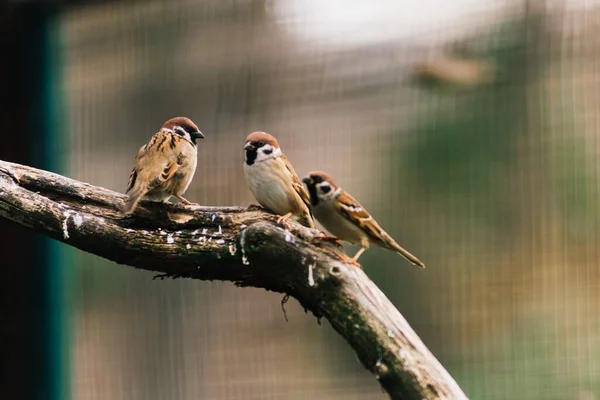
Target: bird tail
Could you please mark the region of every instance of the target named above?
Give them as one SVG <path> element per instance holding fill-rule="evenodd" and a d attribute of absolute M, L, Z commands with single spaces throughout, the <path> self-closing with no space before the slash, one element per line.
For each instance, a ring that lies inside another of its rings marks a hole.
<path fill-rule="evenodd" d="M 408 261 L 414 265 L 418 266 L 422 268 L 425 268 L 425 266 L 423 262 L 422 262 L 416 257 L 406 250 L 399 246 L 397 247 L 399 248 L 395 249 L 397 253 L 403 257 Z"/>
<path fill-rule="evenodd" d="M 121 212 L 126 215 L 130 214 L 134 211 L 136 207 L 141 198 L 145 195 L 145 191 L 137 189 L 136 191 L 135 189 L 130 192 L 128 197 L 121 208 Z"/>
<path fill-rule="evenodd" d="M 414 265 L 420 267 L 425 268 L 425 264 L 415 256 L 403 248 L 397 243 L 388 235 L 385 235 L 387 240 L 386 247 L 397 252 L 401 256 Z"/>

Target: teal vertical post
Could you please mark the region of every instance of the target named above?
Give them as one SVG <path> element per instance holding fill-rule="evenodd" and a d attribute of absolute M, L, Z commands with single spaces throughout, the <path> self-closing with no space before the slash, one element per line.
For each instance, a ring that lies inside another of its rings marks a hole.
<path fill-rule="evenodd" d="M 37 20 L 35 24 L 30 24 L 33 30 L 38 30 L 33 35 L 33 51 L 32 55 L 34 64 L 29 66 L 31 72 L 38 75 L 35 79 L 38 92 L 33 107 L 32 124 L 37 137 L 42 138 L 34 148 L 34 159 L 39 161 L 40 168 L 66 175 L 68 151 L 66 127 L 63 123 L 64 109 L 59 12 L 55 10 L 43 8 L 29 15 Z M 68 285 L 70 250 L 67 245 L 41 236 L 38 249 L 44 249 L 39 254 L 38 260 L 45 279 L 43 283 L 45 310 L 42 323 L 45 346 L 45 366 L 42 399 L 67 400 L 71 398 L 70 381 L 70 357 L 69 353 L 70 333 L 70 306 Z"/>

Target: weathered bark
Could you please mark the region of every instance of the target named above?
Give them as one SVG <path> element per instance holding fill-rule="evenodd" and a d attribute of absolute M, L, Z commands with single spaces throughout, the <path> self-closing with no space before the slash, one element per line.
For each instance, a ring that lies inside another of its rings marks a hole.
<path fill-rule="evenodd" d="M 291 222 L 285 228 L 275 225 L 275 216 L 253 208 L 229 207 L 188 207 L 142 202 L 133 216 L 123 217 L 117 207 L 124 200 L 124 195 L 26 166 L 0 161 L 0 216 L 83 250 L 118 263 L 161 273 L 165 276 L 230 281 L 240 286 L 251 286 L 288 294 L 317 316 L 326 318 L 354 349 L 364 367 L 371 371 L 392 399 L 467 399 L 458 385 L 426 347 L 399 312 L 362 270 L 345 262 L 349 259 L 334 245 L 314 239 L 319 233 Z"/>

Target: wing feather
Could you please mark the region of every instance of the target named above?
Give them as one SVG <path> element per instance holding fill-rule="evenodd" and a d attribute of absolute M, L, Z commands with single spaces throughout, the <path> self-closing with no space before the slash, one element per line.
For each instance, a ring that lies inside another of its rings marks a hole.
<path fill-rule="evenodd" d="M 297 193 L 308 209 L 312 219 L 312 212 L 310 208 L 310 198 L 306 190 L 288 159 L 282 154 L 281 158 L 285 165 L 288 171 L 292 177 L 292 185 L 296 193 Z"/>
<path fill-rule="evenodd" d="M 134 163 L 134 167 L 131 173 L 129 178 L 127 187 L 126 192 L 127 193 L 131 191 L 135 185 L 138 175 L 139 160 L 145 155 L 147 145 L 145 144 L 141 146 L 136 155 Z"/>
<path fill-rule="evenodd" d="M 141 190 L 147 192 L 161 185 L 170 179 L 177 171 L 179 167 L 176 161 L 171 161 L 172 158 L 170 153 L 164 151 L 167 146 L 162 146 L 171 135 L 168 135 L 163 132 L 159 132 L 152 137 L 148 143 L 140 148 L 135 159 L 135 165 L 130 176 L 126 193 L 133 191 L 141 184 L 145 182 L 149 183 L 147 187 L 140 187 Z"/>
<path fill-rule="evenodd" d="M 155 188 L 160 186 L 167 181 L 172 178 L 179 168 L 178 164 L 175 162 L 167 164 L 163 171 L 154 178 L 149 185 L 148 190 L 151 190 Z"/>
<path fill-rule="evenodd" d="M 363 207 L 351 196 L 345 192 L 343 192 L 338 196 L 338 200 L 337 204 L 341 213 L 346 216 L 347 219 L 356 225 L 368 235 L 371 240 L 381 243 L 385 245 L 385 243 L 381 235 L 381 231 L 385 233 L 383 230 L 373 218 L 367 210 Z"/>
<path fill-rule="evenodd" d="M 419 259 L 403 248 L 388 234 L 380 226 L 369 213 L 366 209 L 365 209 L 353 198 L 348 194 L 343 192 L 339 195 L 337 204 L 341 213 L 345 215 L 347 219 L 359 227 L 364 232 L 368 235 L 369 239 L 382 247 L 390 249 L 395 251 L 413 264 L 424 268 L 424 264 Z"/>

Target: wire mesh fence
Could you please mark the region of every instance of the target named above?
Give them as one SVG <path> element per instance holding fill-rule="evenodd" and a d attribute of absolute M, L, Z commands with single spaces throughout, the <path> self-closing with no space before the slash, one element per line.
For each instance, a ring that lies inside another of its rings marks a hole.
<path fill-rule="evenodd" d="M 241 175 L 244 139 L 249 132 L 263 129 L 275 135 L 300 175 L 315 169 L 325 170 L 366 206 L 389 233 L 427 264 L 423 272 L 382 250 L 370 250 L 361 259 L 366 271 L 393 301 L 472 399 L 595 399 L 600 395 L 599 222 L 598 60 L 597 7 L 495 1 L 485 7 L 466 0 L 448 9 L 434 1 L 406 10 L 391 1 L 381 3 L 378 13 L 366 2 L 231 1 L 197 1 L 112 3 L 75 9 L 60 16 L 69 148 L 56 148 L 68 158 L 72 177 L 123 192 L 137 150 L 169 118 L 179 115 L 191 117 L 208 137 L 200 142 L 198 169 L 186 198 L 204 205 L 245 205 L 253 202 Z M 279 295 L 225 284 L 188 281 L 152 281 L 150 275 L 77 253 L 72 260 L 72 392 L 75 399 L 172 399 L 177 398 L 262 399 L 381 399 L 387 397 L 327 324 L 320 326 L 298 306 L 288 302 L 289 324 L 283 319 Z"/>

